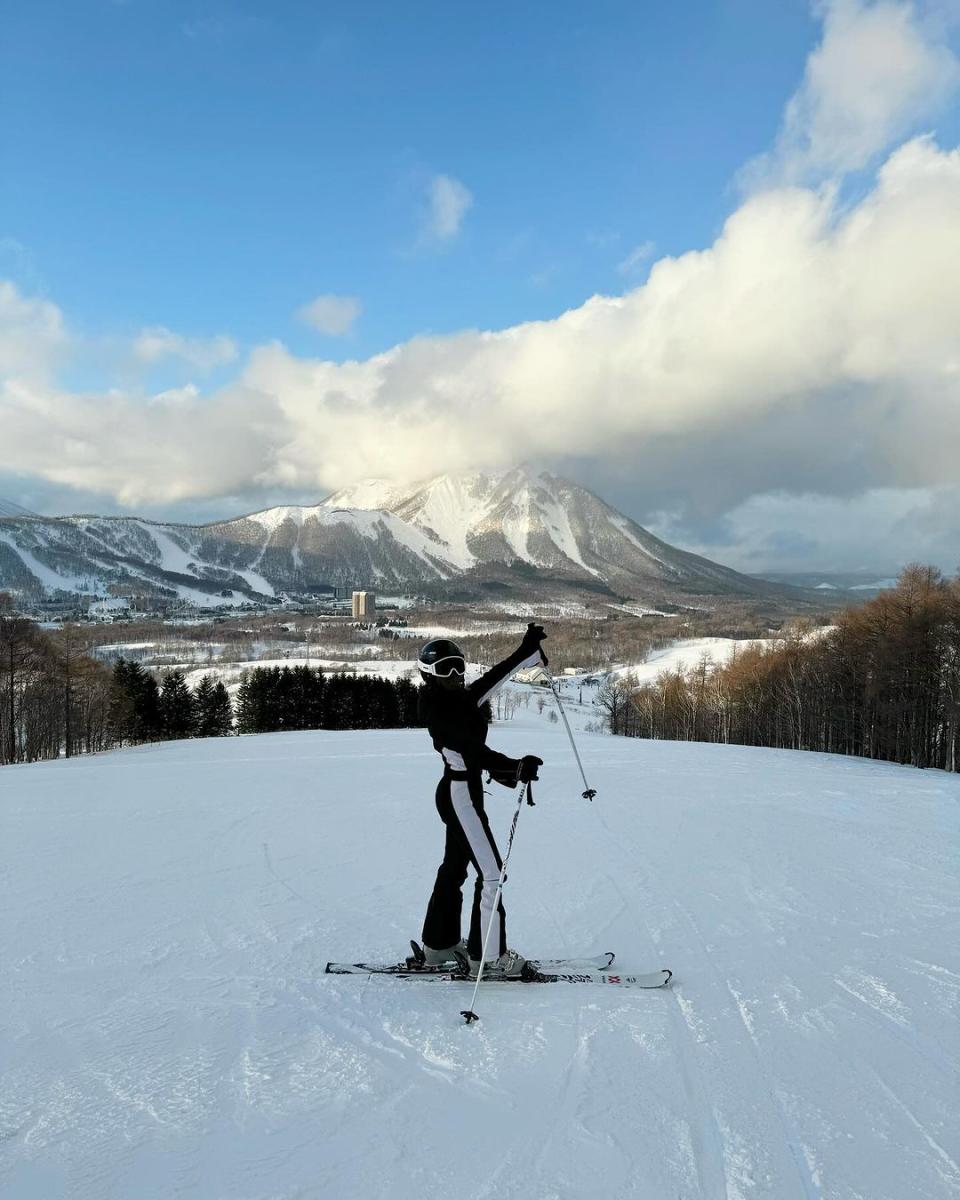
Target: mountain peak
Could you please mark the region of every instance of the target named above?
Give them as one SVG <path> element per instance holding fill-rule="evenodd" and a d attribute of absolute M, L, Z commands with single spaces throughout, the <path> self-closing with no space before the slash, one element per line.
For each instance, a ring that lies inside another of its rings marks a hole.
<path fill-rule="evenodd" d="M 321 504 L 330 507 L 383 509 L 390 510 L 412 496 L 442 491 L 475 496 L 499 489 L 519 488 L 526 484 L 538 483 L 549 485 L 560 480 L 526 462 L 514 466 L 492 470 L 453 471 L 407 480 L 372 477 L 340 489 L 328 496 Z"/>
<path fill-rule="evenodd" d="M 437 553 L 463 570 L 491 564 L 519 562 L 583 578 L 603 579 L 625 559 L 642 558 L 647 573 L 659 574 L 667 547 L 583 488 L 525 462 L 499 471 L 450 472 L 404 485 L 392 481 L 368 480 L 330 496 L 324 504 L 336 507 L 371 507 L 393 514 L 417 528 L 437 545 Z"/>

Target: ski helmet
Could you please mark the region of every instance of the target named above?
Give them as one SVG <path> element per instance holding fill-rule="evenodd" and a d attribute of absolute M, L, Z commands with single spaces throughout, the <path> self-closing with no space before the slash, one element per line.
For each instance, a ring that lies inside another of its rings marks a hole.
<path fill-rule="evenodd" d="M 434 677 L 447 677 L 454 674 L 462 676 L 465 674 L 465 659 L 462 651 L 455 642 L 445 639 L 434 639 L 425 644 L 421 649 L 418 656 L 418 664 L 422 674 Z"/>

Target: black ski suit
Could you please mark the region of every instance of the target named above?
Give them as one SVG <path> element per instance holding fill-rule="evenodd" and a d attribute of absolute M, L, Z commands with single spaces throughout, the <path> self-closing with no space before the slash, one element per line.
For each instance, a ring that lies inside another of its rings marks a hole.
<path fill-rule="evenodd" d="M 485 769 L 517 778 L 520 762 L 497 752 L 486 746 L 488 719 L 484 705 L 517 670 L 544 662 L 539 647 L 532 651 L 527 642 L 467 687 L 447 690 L 428 678 L 420 692 L 419 714 L 444 762 L 444 773 L 436 791 L 436 806 L 446 829 L 445 853 L 427 909 L 422 934 L 423 944 L 439 950 L 455 945 L 461 938 L 462 889 L 471 863 L 477 875 L 468 940 L 468 955 L 475 960 L 481 957 L 483 941 L 492 913 L 502 861 L 485 813 L 481 771 Z M 492 931 L 486 958 L 493 959 L 507 950 L 503 902 L 498 903 L 499 931 Z"/>

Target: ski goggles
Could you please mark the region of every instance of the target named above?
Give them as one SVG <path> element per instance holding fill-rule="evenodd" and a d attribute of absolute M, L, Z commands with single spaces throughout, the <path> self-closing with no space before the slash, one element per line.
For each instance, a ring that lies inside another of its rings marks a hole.
<path fill-rule="evenodd" d="M 419 663 L 420 670 L 427 674 L 442 678 L 448 678 L 454 675 L 465 676 L 465 660 L 459 656 L 450 656 L 439 660 L 431 664 Z"/>

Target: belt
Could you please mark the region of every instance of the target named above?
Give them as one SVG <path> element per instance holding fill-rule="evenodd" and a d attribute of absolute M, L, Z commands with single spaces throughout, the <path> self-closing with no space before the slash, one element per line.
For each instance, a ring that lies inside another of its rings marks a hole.
<path fill-rule="evenodd" d="M 472 777 L 469 771 L 459 771 L 445 765 L 444 776 L 447 780 L 460 781 L 467 781 Z"/>

